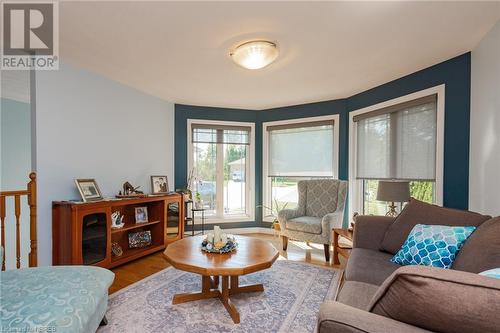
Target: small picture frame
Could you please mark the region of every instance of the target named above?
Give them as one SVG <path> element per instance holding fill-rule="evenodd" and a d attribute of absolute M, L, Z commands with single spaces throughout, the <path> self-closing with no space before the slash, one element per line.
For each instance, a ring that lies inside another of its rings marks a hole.
<path fill-rule="evenodd" d="M 102 194 L 95 180 L 96 179 L 75 179 L 75 183 L 81 196 L 83 201 L 85 202 L 96 201 L 102 200 L 103 198 Z"/>
<path fill-rule="evenodd" d="M 141 231 L 130 233 L 128 235 L 129 244 L 129 248 L 143 248 L 151 245 L 152 243 L 152 238 L 151 231 L 149 230 L 144 230 L 146 231 Z"/>
<path fill-rule="evenodd" d="M 135 207 L 135 222 L 138 223 L 143 223 L 148 222 L 148 212 L 147 207 Z"/>
<path fill-rule="evenodd" d="M 151 184 L 152 194 L 165 194 L 169 192 L 168 180 L 168 176 L 151 176 Z"/>

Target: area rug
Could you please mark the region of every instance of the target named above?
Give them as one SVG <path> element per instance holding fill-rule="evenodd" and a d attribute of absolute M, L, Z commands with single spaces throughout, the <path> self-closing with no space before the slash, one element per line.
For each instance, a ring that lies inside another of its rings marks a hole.
<path fill-rule="evenodd" d="M 264 283 L 265 292 L 238 294 L 230 297 L 240 313 L 241 324 L 234 324 L 220 301 L 215 299 L 197 301 L 175 305 L 171 304 L 173 295 L 180 292 L 197 292 L 201 290 L 201 279 L 199 275 L 168 268 L 111 295 L 107 313 L 108 325 L 100 328 L 98 333 L 139 332 L 143 333 L 176 332 L 202 333 L 225 332 L 315 332 L 319 308 L 322 302 L 334 298 L 338 288 L 342 270 L 279 259 L 270 269 L 240 277 L 240 284 L 249 284 Z"/>

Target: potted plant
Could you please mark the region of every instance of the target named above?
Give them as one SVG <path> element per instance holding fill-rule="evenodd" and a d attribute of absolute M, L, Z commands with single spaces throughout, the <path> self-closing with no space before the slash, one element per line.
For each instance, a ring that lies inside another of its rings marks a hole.
<path fill-rule="evenodd" d="M 202 209 L 203 207 L 203 203 L 201 198 L 201 194 L 197 191 L 195 194 L 195 208 L 198 209 Z"/>
<path fill-rule="evenodd" d="M 274 218 L 272 222 L 271 229 L 275 230 L 276 231 L 280 231 L 280 227 L 278 219 L 278 215 L 279 211 L 284 210 L 288 206 L 288 202 L 280 204 L 277 200 L 278 199 L 274 199 L 274 206 L 273 204 L 274 209 L 265 205 L 260 205 L 256 207 L 259 208 L 263 208 L 267 209 L 271 212 L 271 216 Z"/>

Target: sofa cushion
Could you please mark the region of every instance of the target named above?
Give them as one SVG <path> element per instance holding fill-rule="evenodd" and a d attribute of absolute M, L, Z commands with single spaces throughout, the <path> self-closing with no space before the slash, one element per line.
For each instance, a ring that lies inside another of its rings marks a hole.
<path fill-rule="evenodd" d="M 362 282 L 354 281 L 345 281 L 340 291 L 337 296 L 337 301 L 350 306 L 355 307 L 359 309 L 366 310 L 369 305 L 371 300 L 378 290 L 379 286 Z"/>
<path fill-rule="evenodd" d="M 453 264 L 452 269 L 466 271 L 476 273 L 495 268 L 500 267 L 500 217 L 491 219 L 481 224 L 465 243 L 463 247 L 458 254 Z"/>
<path fill-rule="evenodd" d="M 346 266 L 345 273 L 345 277 L 346 281 L 355 281 L 367 283 L 375 285 L 379 285 L 397 269 L 402 267 L 394 263 L 390 262 L 392 255 L 381 251 L 359 248 L 354 248 L 352 251 Z"/>
<path fill-rule="evenodd" d="M 416 266 L 406 266 L 399 269 L 384 282 L 372 300 L 368 311 L 429 330 L 444 333 L 453 333 L 500 332 L 500 280 L 492 279 L 471 273 L 430 267 Z"/>
<path fill-rule="evenodd" d="M 429 225 L 417 224 L 410 233 L 407 239 L 400 249 L 390 261 L 402 265 L 420 265 L 444 268 L 450 268 L 455 259 L 456 255 L 460 250 L 467 239 L 476 228 L 472 226 L 461 227 L 457 227 L 434 225 Z"/>
<path fill-rule="evenodd" d="M 457 226 L 478 226 L 482 223 L 490 218 L 490 216 L 482 215 L 477 213 L 442 207 L 435 205 L 425 203 L 415 199 L 411 199 L 393 223 L 387 230 L 381 245 L 381 249 L 390 253 L 395 254 L 400 248 L 413 228 L 417 224 Z"/>
<path fill-rule="evenodd" d="M 286 228 L 293 231 L 297 231 L 314 234 L 322 234 L 321 218 L 309 216 L 302 216 L 295 218 L 291 219 L 286 222 Z"/>

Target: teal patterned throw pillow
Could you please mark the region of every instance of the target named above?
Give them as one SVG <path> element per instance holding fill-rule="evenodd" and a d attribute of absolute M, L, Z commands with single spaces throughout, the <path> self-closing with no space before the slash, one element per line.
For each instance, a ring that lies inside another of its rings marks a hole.
<path fill-rule="evenodd" d="M 476 228 L 472 226 L 455 227 L 438 225 L 429 225 L 417 224 L 412 230 L 402 247 L 391 259 L 392 262 L 402 265 L 418 265 L 431 266 L 443 268 L 450 268 L 458 252 L 461 248 L 466 240 Z"/>
<path fill-rule="evenodd" d="M 485 276 L 493 278 L 500 279 L 500 268 L 497 268 L 493 269 L 481 272 L 479 275 Z"/>

